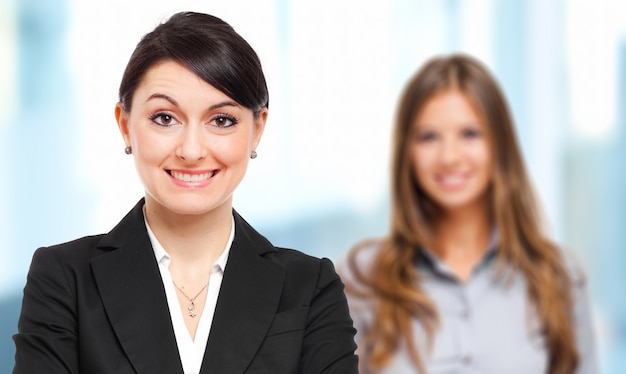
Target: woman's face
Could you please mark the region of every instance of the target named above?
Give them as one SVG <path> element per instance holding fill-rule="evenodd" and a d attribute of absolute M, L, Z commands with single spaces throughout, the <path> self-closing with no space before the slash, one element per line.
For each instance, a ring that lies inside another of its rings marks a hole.
<path fill-rule="evenodd" d="M 480 208 L 484 208 L 488 189 L 492 179 L 493 165 L 488 129 L 484 120 L 465 95 L 460 91 L 451 89 L 439 93 L 427 100 L 413 123 L 412 144 L 411 148 L 413 171 L 418 183 L 426 194 L 443 210 L 449 212 L 481 204 Z"/>
<path fill-rule="evenodd" d="M 263 109 L 256 120 L 251 109 L 243 107 L 178 63 L 171 61 L 165 61 L 155 65 L 148 70 L 134 93 L 130 112 L 126 113 L 119 103 L 116 107 L 116 116 L 120 130 L 127 145 L 131 146 L 137 170 L 146 190 L 146 203 L 153 209 L 164 209 L 179 214 L 204 214 L 220 207 L 230 210 L 232 202 L 232 193 L 245 174 L 251 151 L 255 150 L 265 125 L 267 110 Z"/>

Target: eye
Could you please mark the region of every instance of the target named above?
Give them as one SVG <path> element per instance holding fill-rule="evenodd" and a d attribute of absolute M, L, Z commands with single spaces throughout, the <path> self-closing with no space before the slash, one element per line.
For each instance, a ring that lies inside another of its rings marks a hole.
<path fill-rule="evenodd" d="M 477 138 L 481 136 L 481 131 L 475 128 L 467 128 L 463 130 L 462 133 L 463 138 L 470 139 L 472 139 Z"/>
<path fill-rule="evenodd" d="M 424 132 L 418 133 L 417 140 L 419 142 L 429 142 L 433 141 L 437 139 L 437 136 L 435 132 L 429 131 Z"/>
<path fill-rule="evenodd" d="M 150 116 L 150 120 L 154 123 L 160 126 L 168 127 L 174 125 L 179 124 L 179 123 L 175 118 L 174 116 L 168 113 L 164 112 L 159 112 Z"/>
<path fill-rule="evenodd" d="M 214 126 L 220 128 L 228 128 L 237 125 L 238 123 L 237 119 L 229 115 L 221 114 L 216 116 L 212 119 L 210 123 Z"/>

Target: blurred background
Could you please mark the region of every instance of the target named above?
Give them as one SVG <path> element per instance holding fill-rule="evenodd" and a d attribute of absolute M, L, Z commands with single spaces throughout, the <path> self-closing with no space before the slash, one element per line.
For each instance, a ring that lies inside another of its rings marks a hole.
<path fill-rule="evenodd" d="M 602 373 L 622 373 L 626 365 L 626 243 L 626 3 L 618 0 L 524 1 L 500 0 L 409 0 L 365 1 L 361 0 L 271 1 L 236 0 L 156 1 L 0 0 L 0 159 L 5 167 L 0 191 L 0 373 L 10 373 L 15 349 L 10 336 L 15 333 L 24 283 L 33 251 L 38 247 L 110 230 L 143 194 L 130 157 L 125 156 L 113 113 L 119 81 L 126 63 L 140 37 L 174 12 L 189 9 L 213 14 L 230 23 L 254 47 L 263 62 L 270 90 L 270 115 L 264 138 L 246 177 L 235 194 L 235 208 L 274 243 L 340 261 L 354 243 L 367 237 L 384 235 L 388 228 L 390 135 L 396 100 L 405 82 L 425 60 L 434 55 L 462 51 L 482 59 L 498 78 L 509 100 L 528 167 L 545 209 L 553 238 L 577 254 L 587 271 Z"/>

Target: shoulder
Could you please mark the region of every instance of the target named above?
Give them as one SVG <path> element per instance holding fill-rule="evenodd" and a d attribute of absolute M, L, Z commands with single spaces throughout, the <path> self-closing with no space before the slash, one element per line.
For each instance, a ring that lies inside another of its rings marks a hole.
<path fill-rule="evenodd" d="M 256 254 L 265 261 L 274 263 L 285 269 L 288 277 L 302 278 L 306 277 L 310 278 L 313 277 L 317 278 L 320 271 L 335 273 L 334 267 L 332 263 L 329 259 L 316 257 L 305 253 L 295 249 L 280 247 L 273 244 L 264 236 L 255 229 L 242 217 L 238 213 L 234 211 L 234 215 L 236 227 L 233 245 L 239 248 L 243 248 Z"/>
<path fill-rule="evenodd" d="M 34 253 L 30 265 L 24 290 L 24 299 L 23 304 L 30 303 L 39 303 L 43 299 L 49 308 L 53 308 L 51 298 L 54 302 L 72 304 L 78 289 L 90 288 L 93 284 L 92 282 L 90 262 L 94 255 L 97 244 L 100 240 L 100 236 L 88 236 L 68 242 L 50 246 L 38 248 Z"/>
<path fill-rule="evenodd" d="M 278 247 L 274 247 L 275 251 L 266 253 L 263 257 L 279 264 L 289 266 L 314 266 L 318 265 L 324 259 L 310 255 L 298 250 L 289 248 Z"/>
<path fill-rule="evenodd" d="M 338 262 L 338 272 L 345 283 L 358 283 L 356 280 L 360 274 L 369 273 L 377 258 L 383 246 L 383 239 L 368 239 L 358 243 L 352 248 L 350 250 L 345 257 Z"/>
<path fill-rule="evenodd" d="M 566 270 L 571 280 L 572 284 L 575 288 L 585 287 L 586 283 L 586 276 L 583 264 L 580 259 L 578 255 L 572 251 L 566 248 L 558 247 L 558 250 L 561 257 Z"/>
<path fill-rule="evenodd" d="M 384 239 L 367 239 L 367 240 L 357 243 L 338 264 L 338 273 L 342 281 L 345 285 L 345 293 L 348 302 L 350 314 L 357 332 L 355 339 L 359 341 L 366 335 L 369 330 L 374 319 L 374 303 L 376 299 L 376 293 L 372 288 L 371 279 L 367 277 L 372 273 L 372 268 L 377 262 L 379 256 L 384 245 Z"/>
<path fill-rule="evenodd" d="M 82 261 L 89 260 L 103 253 L 109 252 L 112 248 L 116 248 L 119 244 L 131 239 L 134 240 L 138 238 L 138 234 L 144 232 L 146 239 L 145 226 L 142 209 L 144 202 L 143 197 L 122 219 L 112 230 L 107 233 L 86 236 L 62 243 L 37 249 L 34 255 L 33 260 L 41 258 L 47 258 L 54 257 L 61 261 Z M 138 231 L 139 228 L 142 232 Z"/>
<path fill-rule="evenodd" d="M 45 247 L 41 247 L 36 250 L 33 255 L 33 263 L 40 262 L 47 262 L 54 258 L 56 262 L 67 263 L 79 262 L 91 259 L 98 244 L 104 235 L 104 234 L 87 236 L 70 241 Z"/>
<path fill-rule="evenodd" d="M 91 271 L 90 264 L 91 260 L 96 256 L 96 249 L 101 237 L 99 234 L 98 236 L 88 236 L 67 242 L 46 247 L 40 247 L 33 254 L 27 277 L 27 287 L 49 290 L 49 288 L 56 284 L 58 289 L 71 290 L 75 285 L 89 283 Z"/>
<path fill-rule="evenodd" d="M 328 258 L 320 258 L 306 254 L 298 250 L 287 248 L 275 247 L 275 251 L 266 253 L 263 258 L 279 265 L 286 270 L 287 281 L 309 283 L 313 280 L 323 284 L 331 282 L 338 279 L 333 263 Z"/>

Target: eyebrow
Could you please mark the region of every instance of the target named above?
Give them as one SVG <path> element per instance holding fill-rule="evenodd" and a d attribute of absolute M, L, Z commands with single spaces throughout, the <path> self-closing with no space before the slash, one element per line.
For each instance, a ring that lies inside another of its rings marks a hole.
<path fill-rule="evenodd" d="M 178 107 L 179 105 L 177 101 L 173 98 L 167 95 L 159 93 L 154 93 L 147 98 L 146 101 L 147 102 L 154 99 L 161 99 L 165 100 Z"/>
<path fill-rule="evenodd" d="M 422 128 L 424 127 L 429 128 L 433 127 L 437 127 L 440 125 L 430 122 L 414 122 L 414 127 L 418 128 Z M 480 127 L 484 125 L 486 127 L 487 125 L 480 121 L 463 121 L 465 122 L 456 123 L 461 125 L 462 126 L 475 126 Z"/>
<path fill-rule="evenodd" d="M 179 107 L 178 102 L 173 98 L 167 95 L 159 93 L 154 93 L 147 98 L 146 101 L 147 102 L 153 99 L 161 99 L 165 100 L 169 102 L 174 106 Z M 213 105 L 208 108 L 208 110 L 213 110 L 229 106 L 236 107 L 240 107 L 241 105 L 234 101 L 225 101 Z"/>

